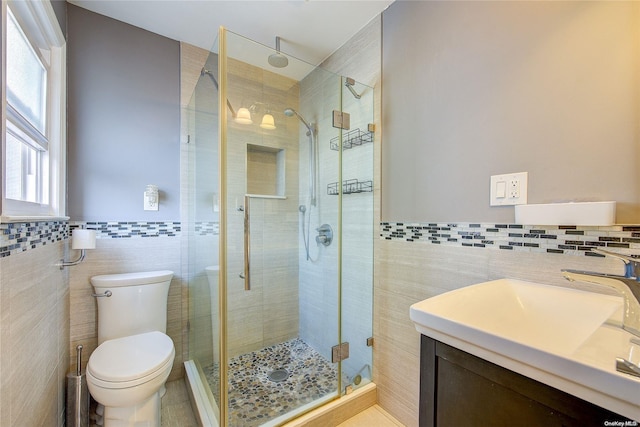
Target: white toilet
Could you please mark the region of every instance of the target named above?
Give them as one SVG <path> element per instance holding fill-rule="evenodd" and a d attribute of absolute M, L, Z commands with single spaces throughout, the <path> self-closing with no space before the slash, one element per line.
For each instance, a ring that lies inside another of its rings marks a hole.
<path fill-rule="evenodd" d="M 169 271 L 153 271 L 153 272 L 118 274 L 91 277 L 98 304 L 98 347 L 90 356 L 86 371 L 88 387 L 93 398 L 104 407 L 103 424 L 108 427 L 143 426 L 155 427 L 160 425 L 160 400 L 175 357 L 173 341 L 165 334 L 168 292 L 173 272 Z"/>

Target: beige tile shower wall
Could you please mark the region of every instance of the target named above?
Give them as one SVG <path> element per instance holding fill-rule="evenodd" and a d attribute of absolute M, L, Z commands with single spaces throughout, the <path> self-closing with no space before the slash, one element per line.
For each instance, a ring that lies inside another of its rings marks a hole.
<path fill-rule="evenodd" d="M 230 357 L 298 336 L 297 253 L 298 219 L 298 122 L 283 115 L 286 107 L 297 108 L 299 91 L 297 81 L 230 59 L 228 66 L 228 99 L 236 110 L 241 107 L 248 107 L 257 102 L 267 104 L 275 120 L 276 130 L 263 130 L 258 126 L 265 110 L 258 109 L 253 125 L 241 125 L 229 120 L 228 126 L 228 166 L 227 177 L 228 191 L 227 282 L 228 304 L 228 353 Z M 247 192 L 246 154 L 248 144 L 284 151 L 285 199 L 252 198 L 250 203 L 251 223 L 251 290 L 244 291 L 244 280 L 238 276 L 244 269 L 243 241 L 244 231 L 244 213 L 236 208 L 244 204 L 244 196 Z"/>
<path fill-rule="evenodd" d="M 300 238 L 300 336 L 326 358 L 331 358 L 331 347 L 338 343 L 338 318 L 342 323 L 341 338 L 350 342 L 350 358 L 343 363 L 344 372 L 351 376 L 370 362 L 371 349 L 366 346 L 366 340 L 371 334 L 372 308 L 372 242 L 374 235 L 374 193 L 348 194 L 343 198 L 342 235 L 342 282 L 341 305 L 338 296 L 338 238 L 327 248 L 314 243 L 314 228 L 325 223 L 332 225 L 335 234 L 338 230 L 338 197 L 327 194 L 327 184 L 339 181 L 339 152 L 330 149 L 330 140 L 339 135 L 339 130 L 332 126 L 331 110 L 342 110 L 351 114 L 351 128 L 366 129 L 368 123 L 380 123 L 377 104 L 380 70 L 380 18 L 378 17 L 364 28 L 301 82 L 300 112 L 309 121 L 317 124 L 319 160 L 318 181 L 318 204 L 310 208 L 311 238 L 310 251 L 313 262 L 307 261 L 303 243 Z M 374 176 L 373 153 L 380 141 L 376 134 L 376 143 L 359 146 L 344 152 L 343 179 L 372 180 Z M 306 132 L 300 125 L 299 137 L 301 145 L 300 186 L 300 204 L 308 204 L 308 168 L 306 162 L 308 151 Z M 358 100 L 341 86 L 340 75 L 346 75 L 357 80 L 356 89 L 361 92 L 362 98 Z M 360 82 L 373 87 L 364 89 Z M 340 306 L 342 317 L 337 316 Z"/>
<path fill-rule="evenodd" d="M 75 347 L 79 344 L 83 344 L 83 370 L 90 355 L 97 346 L 97 308 L 95 298 L 90 295 L 94 292 L 89 281 L 91 277 L 97 275 L 160 270 L 172 270 L 174 274 L 169 291 L 167 314 L 167 333 L 174 343 L 176 354 L 169 381 L 183 377 L 183 361 L 187 350 L 183 344 L 183 336 L 186 332 L 186 315 L 183 316 L 182 296 L 185 283 L 181 275 L 180 256 L 180 237 L 175 237 L 98 239 L 95 250 L 88 251 L 84 262 L 71 268 L 69 272 L 71 309 L 70 314 L 70 344 L 68 348 L 69 355 L 75 356 Z M 70 360 L 75 364 L 75 357 Z"/>
<path fill-rule="evenodd" d="M 375 348 L 374 378 L 378 388 L 378 400 L 380 405 L 406 426 L 418 426 L 419 371 L 419 335 L 409 318 L 409 308 L 411 304 L 447 291 L 482 282 L 506 277 L 571 287 L 575 286 L 562 278 L 560 270 L 564 268 L 619 273 L 622 265 L 614 260 L 552 254 L 499 251 L 482 248 L 449 247 L 427 243 L 390 241 L 380 239 L 376 240 Z M 590 287 L 594 291 L 603 290 L 596 287 Z"/>
<path fill-rule="evenodd" d="M 34 425 L 63 426 L 65 405 L 65 378 L 69 368 L 68 346 L 69 342 L 69 289 L 66 271 L 62 271 L 54 264 L 64 256 L 64 242 L 59 242 L 5 257 L 0 260 L 0 426 L 30 426 Z"/>
<path fill-rule="evenodd" d="M 301 81 L 299 113 L 308 121 L 317 126 L 317 148 L 318 154 L 317 185 L 317 202 L 314 207 L 309 200 L 309 183 L 310 179 L 308 161 L 311 146 L 304 126 L 298 122 L 296 131 L 300 146 L 299 185 L 299 203 L 306 206 L 305 221 L 305 230 L 300 232 L 299 249 L 300 338 L 312 347 L 328 360 L 331 360 L 331 347 L 339 343 L 338 312 L 338 241 L 337 234 L 338 216 L 338 196 L 327 196 L 326 185 L 338 181 L 338 153 L 329 149 L 329 140 L 338 135 L 338 130 L 331 127 L 331 111 L 339 108 L 339 89 L 340 81 L 338 76 L 318 67 Z M 315 229 L 323 224 L 329 224 L 334 230 L 334 242 L 327 247 L 315 243 Z M 302 234 L 309 234 L 309 250 L 310 260 L 306 260 L 306 252 Z"/>

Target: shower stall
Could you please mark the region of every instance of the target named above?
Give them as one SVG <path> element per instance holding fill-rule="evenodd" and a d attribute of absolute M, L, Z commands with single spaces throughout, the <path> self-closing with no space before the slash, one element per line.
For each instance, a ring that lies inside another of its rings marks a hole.
<path fill-rule="evenodd" d="M 189 352 L 185 366 L 199 415 L 205 425 L 240 426 L 279 425 L 371 381 L 372 367 L 373 223 L 373 191 L 374 89 L 305 62 L 221 28 L 216 44 L 203 62 L 186 113 L 186 141 L 182 150 L 183 229 L 189 300 Z"/>

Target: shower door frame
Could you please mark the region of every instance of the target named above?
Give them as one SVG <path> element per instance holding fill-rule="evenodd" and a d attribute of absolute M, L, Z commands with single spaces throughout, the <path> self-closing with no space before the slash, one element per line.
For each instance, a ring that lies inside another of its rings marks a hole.
<path fill-rule="evenodd" d="M 228 342 L 229 321 L 228 316 L 228 273 L 229 257 L 227 251 L 229 240 L 228 230 L 229 218 L 228 145 L 228 130 L 229 112 L 227 108 L 228 98 L 228 57 L 227 30 L 220 26 L 218 38 L 218 126 L 219 138 L 218 142 L 219 206 L 219 276 L 218 285 L 219 340 L 218 345 L 220 393 L 220 401 L 218 402 L 220 426 L 228 426 L 229 412 L 229 402 L 228 385 L 229 381 L 228 368 L 229 361 Z M 342 234 L 343 220 L 343 200 L 342 185 L 340 184 L 337 199 L 337 208 L 335 242 L 338 246 L 336 263 L 337 273 L 336 282 L 337 304 L 337 340 L 336 344 L 341 344 L 343 336 L 343 319 L 342 312 L 344 308 L 342 299 L 343 261 Z M 344 391 L 342 362 L 338 360 L 337 365 L 338 376 L 336 394 L 330 393 L 322 398 L 323 402 L 305 410 L 307 412 L 331 400 L 340 398 Z M 343 182 L 343 146 L 339 143 L 337 178 L 339 184 Z M 339 109 L 342 110 L 343 100 L 342 77 L 336 74 L 340 85 L 337 89 Z M 335 131 L 342 142 L 343 130 L 339 128 Z M 318 191 L 322 188 L 318 185 Z"/>
<path fill-rule="evenodd" d="M 218 43 L 219 52 L 218 59 L 219 90 L 218 94 L 219 124 L 219 163 L 218 167 L 219 179 L 220 214 L 219 221 L 219 275 L 219 326 L 220 330 L 219 355 L 219 361 L 220 400 L 219 404 L 220 414 L 220 426 L 227 426 L 228 420 L 228 372 L 227 335 L 227 254 L 228 240 L 227 231 L 228 221 L 227 198 L 228 194 L 227 177 L 227 110 L 226 106 L 228 82 L 227 75 L 227 30 L 221 26 L 219 30 Z"/>
<path fill-rule="evenodd" d="M 228 341 L 229 337 L 228 304 L 228 281 L 229 275 L 228 268 L 230 259 L 227 249 L 229 245 L 229 236 L 228 232 L 229 222 L 229 166 L 228 162 L 229 152 L 228 146 L 229 136 L 228 126 L 229 120 L 229 112 L 227 108 L 227 101 L 229 97 L 229 81 L 228 77 L 229 67 L 228 32 L 225 27 L 220 27 L 218 40 L 219 40 L 218 72 L 219 80 L 219 97 L 218 101 L 219 115 L 219 160 L 220 186 L 219 190 L 220 200 L 220 240 L 219 263 L 220 267 L 219 276 L 220 348 L 219 358 L 220 362 L 220 422 L 222 426 L 228 425 L 229 413 L 229 377 L 228 370 L 229 362 Z M 337 292 L 336 311 L 335 315 L 337 327 L 335 334 L 337 341 L 333 344 L 339 344 L 341 340 L 341 293 L 342 257 L 340 236 L 341 232 L 341 202 L 342 198 L 341 193 L 338 197 L 338 204 L 336 220 L 337 226 L 335 244 L 337 244 L 337 274 L 334 285 Z M 315 400 L 312 406 L 303 405 L 304 409 L 299 414 L 307 412 L 340 397 L 342 393 L 342 367 L 341 361 L 337 361 L 337 380 L 336 389 L 332 392 Z M 341 104 L 340 76 L 330 73 L 335 75 L 337 79 L 336 93 L 338 97 L 338 109 Z M 341 168 L 341 162 L 342 152 L 340 149 L 338 168 L 338 182 L 342 181 Z M 336 129 L 338 137 L 342 139 L 342 129 Z M 245 232 L 249 219 L 245 214 Z M 247 274 L 248 259 L 243 262 Z M 250 243 L 248 237 L 245 233 L 245 245 Z M 245 256 L 249 253 L 245 247 Z M 233 36 L 243 37 L 234 33 Z"/>

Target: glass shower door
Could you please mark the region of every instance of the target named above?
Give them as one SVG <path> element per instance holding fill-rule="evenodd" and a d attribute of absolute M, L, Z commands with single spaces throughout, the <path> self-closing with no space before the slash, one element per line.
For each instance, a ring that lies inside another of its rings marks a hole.
<path fill-rule="evenodd" d="M 217 46 L 193 63 L 203 64 L 188 107 L 182 149 L 183 210 L 184 262 L 189 288 L 189 348 L 188 377 L 198 377 L 200 399 L 209 402 L 205 417 L 212 425 L 244 426 L 277 425 L 371 381 L 371 340 L 373 213 L 372 185 L 373 157 L 373 89 L 289 56 L 287 67 L 278 68 L 268 58 L 277 54 L 273 49 L 223 30 Z M 350 345 L 347 358 L 344 343 Z"/>
<path fill-rule="evenodd" d="M 341 326 L 342 340 L 349 343 L 350 353 L 349 358 L 344 360 L 342 365 L 345 381 L 342 392 L 347 392 L 372 382 L 372 359 L 373 333 L 372 329 L 373 309 L 373 249 L 374 227 L 373 175 L 375 134 L 374 113 L 374 88 L 358 82 L 348 77 L 342 77 L 341 91 L 343 112 L 349 115 L 349 127 L 341 132 L 341 146 L 335 141 L 331 148 L 341 152 L 342 189 L 341 200 L 342 242 L 341 249 Z"/>
<path fill-rule="evenodd" d="M 182 71 L 196 79 L 188 105 L 183 110 L 183 130 L 181 149 L 182 201 L 183 233 L 186 249 L 183 263 L 189 290 L 189 356 L 185 366 L 192 393 L 202 403 L 200 416 L 203 422 L 218 425 L 220 418 L 219 404 L 221 400 L 220 369 L 219 250 L 219 175 L 218 104 L 217 55 L 196 49 L 185 49 L 184 55 L 189 57 L 191 66 Z"/>
<path fill-rule="evenodd" d="M 231 32 L 223 31 L 221 42 L 221 114 L 222 198 L 221 243 L 225 249 L 222 259 L 224 268 L 221 298 L 226 306 L 223 357 L 228 372 L 221 377 L 227 388 L 221 399 L 229 426 L 276 425 L 340 395 L 340 363 L 331 361 L 332 347 L 339 343 L 339 238 L 330 243 L 324 230 L 324 239 L 316 240 L 320 229 L 339 233 L 339 198 L 326 193 L 327 183 L 338 181 L 338 158 L 328 155 L 330 140 L 341 132 L 332 126 L 332 111 L 340 109 L 340 77 L 290 57 L 286 68 L 276 68 L 268 62 L 273 50 Z"/>

